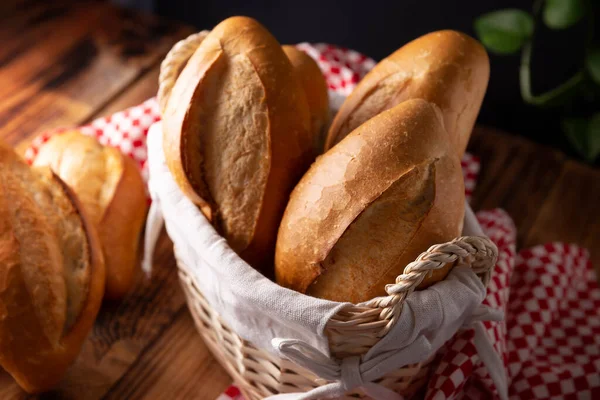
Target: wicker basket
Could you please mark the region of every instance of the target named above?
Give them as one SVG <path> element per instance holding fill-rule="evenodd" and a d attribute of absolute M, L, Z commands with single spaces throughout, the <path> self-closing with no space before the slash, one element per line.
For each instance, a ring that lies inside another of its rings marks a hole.
<path fill-rule="evenodd" d="M 388 296 L 376 298 L 360 305 L 353 305 L 343 309 L 330 319 L 325 329 L 332 356 L 339 360 L 351 356 L 361 356 L 387 334 L 400 315 L 405 298 L 414 291 L 428 273 L 449 263 L 471 266 L 486 286 L 489 281 L 490 273 L 497 259 L 497 248 L 487 237 L 465 236 L 444 244 L 433 246 L 406 267 L 404 273 L 397 278 L 395 283 L 385 286 Z M 328 383 L 306 369 L 287 360 L 276 357 L 264 349 L 257 348 L 243 339 L 226 325 L 206 300 L 194 280 L 194 273 L 181 261 L 175 243 L 175 250 L 181 283 L 186 295 L 188 305 L 199 332 L 217 359 L 228 372 L 248 400 L 261 399 L 268 396 L 283 393 L 304 392 Z M 158 99 L 163 110 L 174 83 L 181 70 L 206 35 L 205 31 L 190 36 L 174 46 L 161 65 Z M 407 397 L 414 395 L 427 382 L 431 358 L 420 363 L 406 366 L 386 375 L 375 382 Z M 345 399 L 368 398 L 361 389 L 346 392 Z"/>

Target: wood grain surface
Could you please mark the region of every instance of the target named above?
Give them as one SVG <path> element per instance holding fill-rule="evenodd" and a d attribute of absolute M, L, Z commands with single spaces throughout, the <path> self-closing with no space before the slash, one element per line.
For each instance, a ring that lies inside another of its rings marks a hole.
<path fill-rule="evenodd" d="M 3 139 L 13 144 L 29 139 L 42 131 L 58 127 L 79 125 L 90 118 L 101 107 L 109 103 L 142 74 L 159 62 L 174 42 L 190 32 L 188 28 L 154 18 L 111 7 L 102 2 L 62 1 L 34 2 L 16 10 L 13 18 L 8 18 L 6 24 L 0 24 L 0 99 L 0 127 Z"/>
<path fill-rule="evenodd" d="M 22 149 L 37 133 L 61 126 L 75 126 L 139 103 L 156 93 L 159 63 L 173 43 L 192 31 L 188 27 L 118 9 L 103 2 L 20 0 L 8 11 L 4 3 L 0 15 L 0 138 Z M 0 371 L 0 399 L 213 399 L 232 382 L 196 333 L 179 285 L 170 241 L 164 232 L 156 249 L 153 278 L 149 280 L 139 277 L 135 290 L 121 304 L 105 304 L 79 358 L 57 389 L 42 396 L 29 396 L 20 390 L 9 375 Z M 482 159 L 482 168 L 473 203 L 475 210 L 502 207 L 512 216 L 518 228 L 519 246 L 529 246 L 550 241 L 564 241 L 580 244 L 590 249 L 595 267 L 600 267 L 600 171 L 567 159 L 563 154 L 511 135 L 488 128 L 477 127 L 468 150 Z"/>

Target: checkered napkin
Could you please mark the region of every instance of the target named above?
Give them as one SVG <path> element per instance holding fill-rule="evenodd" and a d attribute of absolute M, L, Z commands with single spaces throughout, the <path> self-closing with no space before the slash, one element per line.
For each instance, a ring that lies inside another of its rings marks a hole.
<path fill-rule="evenodd" d="M 512 220 L 504 211 L 497 209 L 478 213 L 477 218 L 484 231 L 499 247 L 499 259 L 489 286 L 485 303 L 492 307 L 505 310 L 506 320 L 501 322 L 486 322 L 485 326 L 494 346 L 504 362 L 509 382 L 509 397 L 518 399 L 600 398 L 600 290 L 596 282 L 587 251 L 574 245 L 552 243 L 516 252 L 516 230 Z M 438 353 L 428 385 L 424 393 L 425 399 L 488 398 L 498 394 L 475 349 L 473 330 L 465 330 L 456 335 Z M 153 98 L 137 106 L 94 121 L 89 125 L 79 128 L 83 133 L 94 136 L 102 143 L 116 147 L 139 163 L 146 178 L 146 135 L 150 126 L 160 119 L 157 101 Z M 331 93 L 348 95 L 359 81 L 375 64 L 374 60 L 354 51 L 325 44 L 301 44 L 297 46 L 315 59 L 325 75 Z M 466 154 L 462 161 L 467 199 L 474 190 L 480 163 L 476 157 Z M 52 136 L 66 130 L 59 130 L 43 134 L 34 140 L 24 156 L 29 162 L 33 161 L 40 146 Z M 239 390 L 234 385 L 220 396 L 220 400 L 243 400 Z"/>

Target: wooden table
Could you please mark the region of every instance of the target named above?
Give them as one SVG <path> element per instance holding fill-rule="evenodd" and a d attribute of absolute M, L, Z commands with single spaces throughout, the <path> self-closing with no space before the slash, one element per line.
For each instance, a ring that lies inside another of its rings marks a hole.
<path fill-rule="evenodd" d="M 155 94 L 160 61 L 173 43 L 191 32 L 188 27 L 126 11 L 98 2 L 32 1 L 18 0 L 16 10 L 0 13 L 0 138 L 22 149 L 29 140 L 40 132 L 62 126 L 77 126 L 98 117 L 139 103 Z M 164 234 L 158 244 L 155 261 L 155 277 L 150 281 L 140 281 L 131 295 L 120 304 L 108 304 L 103 307 L 95 327 L 79 358 L 56 391 L 40 398 L 81 399 L 173 399 L 178 398 L 213 399 L 230 384 L 230 379 L 209 352 L 196 332 L 179 285 L 169 239 Z M 595 267 L 600 266 L 600 171 L 568 159 L 561 153 L 495 130 L 478 127 L 472 138 L 470 151 L 482 158 L 482 170 L 473 203 L 475 209 L 503 208 L 512 216 L 518 228 L 519 247 L 551 241 L 564 241 L 577 243 L 590 249 Z M 24 394 L 6 373 L 0 371 L 0 399 L 34 398 Z"/>

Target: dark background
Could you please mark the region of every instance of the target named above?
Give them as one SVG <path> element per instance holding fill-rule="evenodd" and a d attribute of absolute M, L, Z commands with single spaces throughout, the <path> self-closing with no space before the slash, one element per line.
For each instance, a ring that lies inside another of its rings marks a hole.
<path fill-rule="evenodd" d="M 123 3 L 136 4 L 160 15 L 186 22 L 200 29 L 209 29 L 225 18 L 235 15 L 247 15 L 255 18 L 265 25 L 282 43 L 315 42 L 328 42 L 357 50 L 377 60 L 386 56 L 407 42 L 428 32 L 441 29 L 456 29 L 474 36 L 473 23 L 476 17 L 487 12 L 504 8 L 519 8 L 530 11 L 534 1 L 524 0 L 473 0 L 455 1 L 443 0 L 349 1 L 304 0 L 288 1 L 266 1 L 232 0 L 223 1 L 163 0 L 145 0 L 114 0 Z M 577 157 L 561 131 L 559 113 L 555 110 L 542 110 L 524 104 L 520 96 L 518 79 L 519 55 L 491 55 L 491 79 L 478 122 L 505 130 L 560 149 L 573 157 Z M 545 30 L 540 32 L 534 48 L 533 71 L 533 83 L 534 93 L 551 88 L 566 80 L 575 72 L 583 56 L 583 44 L 580 28 L 573 28 L 565 32 L 558 33 Z M 579 109 L 574 104 L 575 115 Z"/>

